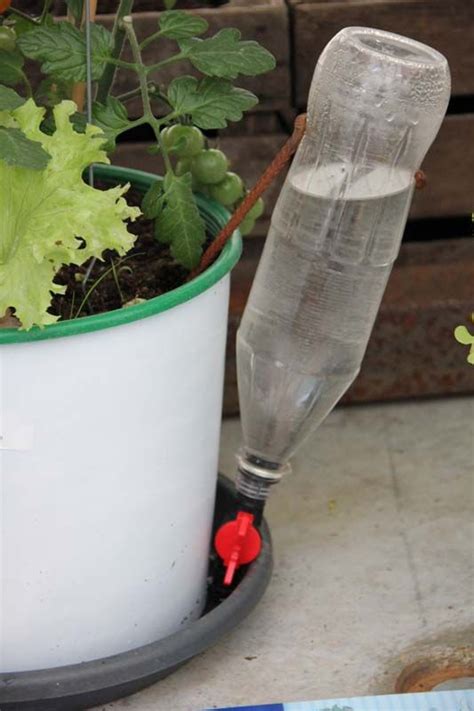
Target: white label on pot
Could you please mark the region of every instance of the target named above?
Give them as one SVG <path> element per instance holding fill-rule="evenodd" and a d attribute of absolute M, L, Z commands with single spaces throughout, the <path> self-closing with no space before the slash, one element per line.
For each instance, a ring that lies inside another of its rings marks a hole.
<path fill-rule="evenodd" d="M 33 445 L 33 439 L 34 431 L 32 426 L 19 426 L 21 427 L 16 427 L 8 432 L 4 431 L 0 433 L 0 450 L 7 450 L 24 451 L 31 450 Z"/>

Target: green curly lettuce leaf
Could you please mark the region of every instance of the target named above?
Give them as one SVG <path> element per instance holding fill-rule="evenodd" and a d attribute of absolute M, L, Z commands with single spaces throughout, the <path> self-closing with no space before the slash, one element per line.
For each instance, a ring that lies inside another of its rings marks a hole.
<path fill-rule="evenodd" d="M 31 100 L 10 112 L 0 112 L 0 126 L 14 127 L 22 131 L 27 138 L 40 144 L 51 157 L 43 171 L 10 165 L 0 159 L 0 214 L 2 218 L 0 229 L 0 315 L 12 307 L 24 330 L 34 325 L 43 326 L 56 321 L 57 317 L 48 313 L 53 293 L 64 293 L 64 288 L 53 281 L 55 276 L 63 264 L 82 264 L 91 257 L 101 258 L 105 249 L 113 249 L 123 256 L 133 245 L 135 237 L 128 232 L 125 220 L 134 220 L 140 213 L 139 209 L 128 206 L 123 196 L 128 188 L 119 186 L 103 191 L 88 186 L 83 179 L 83 170 L 92 163 L 109 163 L 108 158 L 102 148 L 104 137 L 97 127 L 87 126 L 85 133 L 76 133 L 70 120 L 76 109 L 74 102 L 64 101 L 54 108 L 55 132 L 48 136 L 39 129 L 45 111 Z"/>

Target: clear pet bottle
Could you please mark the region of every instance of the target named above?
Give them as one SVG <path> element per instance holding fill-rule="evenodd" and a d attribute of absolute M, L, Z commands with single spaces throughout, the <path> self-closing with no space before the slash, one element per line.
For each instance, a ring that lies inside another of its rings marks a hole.
<path fill-rule="evenodd" d="M 306 133 L 300 145 L 274 211 L 267 240 L 237 338 L 238 380 L 244 444 L 239 457 L 238 489 L 246 496 L 265 499 L 269 484 L 279 479 L 300 442 L 324 419 L 357 376 L 390 272 L 399 250 L 414 187 L 414 175 L 436 135 L 445 114 L 450 92 L 450 75 L 446 59 L 434 49 L 405 37 L 374 29 L 353 27 L 340 31 L 325 48 L 316 66 L 309 97 Z"/>

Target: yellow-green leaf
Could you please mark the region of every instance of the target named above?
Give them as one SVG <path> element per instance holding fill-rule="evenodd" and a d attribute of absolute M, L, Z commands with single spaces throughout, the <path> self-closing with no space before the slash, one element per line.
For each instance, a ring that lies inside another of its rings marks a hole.
<path fill-rule="evenodd" d="M 36 171 L 26 167 L 11 166 L 0 160 L 0 213 L 2 217 L 0 232 L 0 312 L 12 307 L 25 330 L 36 324 L 42 326 L 58 319 L 48 312 L 53 293 L 60 293 L 63 289 L 54 282 L 54 277 L 63 264 L 81 264 L 93 256 L 100 259 L 105 249 L 112 249 L 123 255 L 132 247 L 135 237 L 127 231 L 126 220 L 136 218 L 140 211 L 127 205 L 123 197 L 127 187 L 117 187 L 107 190 L 98 190 L 86 184 L 83 179 L 84 170 L 92 163 L 108 163 L 108 158 L 102 149 L 103 135 L 97 127 L 87 126 L 83 134 L 75 132 L 70 119 L 76 108 L 73 102 L 65 101 L 54 108 L 55 131 L 49 136 L 40 129 L 45 111 L 30 100 L 16 110 L 0 113 L 0 126 L 6 123 L 23 132 L 30 141 L 39 143 L 51 158 L 44 170 Z"/>

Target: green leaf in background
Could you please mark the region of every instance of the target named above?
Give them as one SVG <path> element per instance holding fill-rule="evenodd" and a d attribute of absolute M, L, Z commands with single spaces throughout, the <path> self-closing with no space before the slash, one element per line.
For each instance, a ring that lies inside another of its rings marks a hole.
<path fill-rule="evenodd" d="M 176 11 L 170 10 L 161 13 L 159 19 L 159 26 L 161 35 L 170 39 L 179 40 L 190 38 L 204 33 L 208 28 L 208 23 L 204 19 L 186 12 L 177 10 Z"/>
<path fill-rule="evenodd" d="M 61 82 L 51 77 L 47 77 L 42 80 L 35 92 L 35 100 L 38 104 L 49 107 L 53 107 L 65 99 L 70 97 L 72 89 L 72 82 Z"/>
<path fill-rule="evenodd" d="M 12 51 L 8 52 L 4 50 L 0 50 L 0 82 L 10 86 L 14 86 L 23 81 L 23 73 L 22 69 L 24 61 L 22 55 L 17 51 Z"/>
<path fill-rule="evenodd" d="M 17 94 L 14 90 L 0 85 L 0 111 L 6 110 L 10 111 L 22 105 L 25 101 L 25 99 Z"/>
<path fill-rule="evenodd" d="M 249 91 L 234 86 L 227 80 L 215 78 L 205 78 L 200 81 L 190 76 L 183 76 L 172 81 L 168 89 L 168 99 L 175 112 L 181 115 L 190 115 L 194 124 L 203 129 L 225 128 L 228 121 L 239 121 L 242 117 L 243 112 L 255 106 L 258 102 L 257 97 Z"/>
<path fill-rule="evenodd" d="M 115 150 L 115 142 L 118 135 L 128 129 L 130 124 L 126 108 L 117 98 L 109 96 L 105 104 L 101 104 L 96 101 L 93 106 L 93 123 L 101 128 L 107 139 L 105 150 L 108 152 Z"/>
<path fill-rule="evenodd" d="M 474 335 L 472 335 L 464 325 L 460 325 L 455 328 L 454 333 L 455 338 L 460 344 L 465 345 L 469 345 L 470 349 L 467 358 L 467 362 L 474 366 Z"/>
<path fill-rule="evenodd" d="M 155 224 L 155 234 L 158 240 L 171 245 L 170 251 L 173 257 L 186 268 L 192 269 L 198 265 L 202 252 L 202 245 L 205 240 L 205 228 L 194 198 L 191 185 L 192 181 L 191 174 L 187 173 L 183 176 L 167 175 L 164 184 L 165 189 L 164 198 L 164 204 Z"/>
<path fill-rule="evenodd" d="M 76 112 L 70 116 L 70 121 L 76 133 L 85 133 L 88 125 L 86 116 L 84 113 Z M 101 147 L 105 150 L 104 146 Z"/>
<path fill-rule="evenodd" d="M 83 8 L 84 4 L 83 0 L 66 0 L 66 4 L 70 12 L 73 16 L 76 21 L 79 22 L 81 21 L 83 14 Z"/>
<path fill-rule="evenodd" d="M 82 134 L 85 133 L 88 125 L 86 115 L 77 111 L 71 115 L 69 119 L 73 127 L 75 132 Z M 41 131 L 49 136 L 53 135 L 56 130 L 56 124 L 53 112 L 49 111 L 41 123 Z"/>
<path fill-rule="evenodd" d="M 166 9 L 169 10 L 173 9 L 175 6 L 177 2 L 177 0 L 164 0 L 164 4 Z"/>
<path fill-rule="evenodd" d="M 204 74 L 221 78 L 234 79 L 240 74 L 250 76 L 254 76 L 266 72 L 275 68 L 276 62 L 272 54 L 255 41 L 240 41 L 241 34 L 239 30 L 230 28 L 220 30 L 215 36 L 206 39 L 190 38 L 179 43 L 180 48 L 195 67 Z"/>
<path fill-rule="evenodd" d="M 17 128 L 9 128 L 0 126 L 0 160 L 11 166 L 26 168 L 33 170 L 43 170 L 48 164 L 50 157 L 39 142 L 27 138 L 23 131 Z"/>
<path fill-rule="evenodd" d="M 36 25 L 24 17 L 15 15 L 10 15 L 8 19 L 9 23 L 14 22 L 13 26 L 17 37 L 23 34 L 31 31 L 36 29 Z"/>
<path fill-rule="evenodd" d="M 153 183 L 145 194 L 142 200 L 141 208 L 144 215 L 147 219 L 155 219 L 160 213 L 163 206 L 164 198 L 164 191 L 163 180 L 159 179 Z"/>
<path fill-rule="evenodd" d="M 86 80 L 86 46 L 84 34 L 68 22 L 60 22 L 52 27 L 41 27 L 18 38 L 18 44 L 23 53 L 30 58 L 42 62 L 41 70 L 44 74 L 51 75 L 59 80 L 78 82 Z M 93 24 L 91 28 L 92 52 L 92 79 L 97 80 L 102 75 L 107 59 L 111 54 L 113 42 L 111 33 L 101 26 Z"/>

